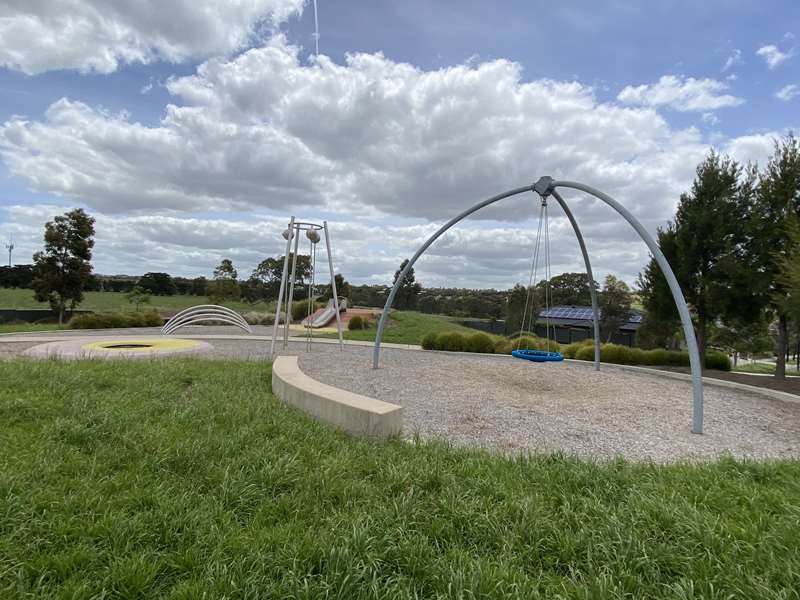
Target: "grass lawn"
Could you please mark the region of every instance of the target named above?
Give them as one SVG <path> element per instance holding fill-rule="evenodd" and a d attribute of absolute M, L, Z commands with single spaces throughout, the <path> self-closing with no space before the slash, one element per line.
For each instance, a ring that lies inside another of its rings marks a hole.
<path fill-rule="evenodd" d="M 41 331 L 59 330 L 60 329 L 57 323 L 45 323 L 41 324 L 21 323 L 15 323 L 11 324 L 5 323 L 0 323 L 0 334 L 7 333 L 17 333 Z"/>
<path fill-rule="evenodd" d="M 95 311 L 129 311 L 134 310 L 134 306 L 129 303 L 122 292 L 86 292 L 84 301 L 77 308 Z M 211 303 L 207 297 L 184 295 L 175 295 L 171 296 L 152 296 L 150 305 L 142 305 L 142 311 L 149 308 L 164 312 L 172 313 L 194 305 Z M 35 301 L 32 290 L 26 289 L 20 289 L 0 288 L 0 308 L 13 308 L 17 309 L 32 308 L 38 308 L 45 309 L 49 308 L 48 304 Z M 226 306 L 240 312 L 254 311 L 265 312 L 274 312 L 274 302 L 268 303 L 263 302 L 254 304 L 236 301 L 222 303 Z"/>
<path fill-rule="evenodd" d="M 775 364 L 759 363 L 739 363 L 736 369 L 733 369 L 734 372 L 766 374 L 775 375 Z M 795 364 L 787 364 L 786 372 L 787 376 L 798 376 L 798 373 L 795 369 Z"/>
<path fill-rule="evenodd" d="M 423 336 L 432 331 L 438 333 L 444 331 L 453 331 L 470 334 L 479 333 L 474 329 L 468 328 L 460 324 L 460 319 L 441 315 L 426 314 L 414 311 L 394 311 L 391 315 L 390 322 L 384 332 L 383 341 L 388 342 L 406 344 L 421 344 Z M 374 341 L 377 328 L 377 318 L 372 328 L 366 330 L 344 331 L 344 339 L 366 341 Z M 323 335 L 323 337 L 338 337 L 335 333 Z M 501 336 L 486 334 L 495 339 Z"/>
<path fill-rule="evenodd" d="M 182 360 L 114 362 L 0 361 L 0 597 L 5 598 L 467 598 L 793 598 L 800 589 L 800 462 L 745 463 L 728 460 L 706 465 L 591 464 L 555 455 L 510 460 L 481 451 L 452 449 L 440 444 L 376 443 L 352 439 L 311 421 L 275 401 L 269 393 L 270 369 L 265 363 Z"/>

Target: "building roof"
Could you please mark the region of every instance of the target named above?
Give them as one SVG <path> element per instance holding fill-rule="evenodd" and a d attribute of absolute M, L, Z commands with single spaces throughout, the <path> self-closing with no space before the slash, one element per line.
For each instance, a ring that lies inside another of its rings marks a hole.
<path fill-rule="evenodd" d="M 593 312 L 591 307 L 568 305 L 562 305 L 543 310 L 538 314 L 537 321 L 544 321 L 546 318 L 552 325 L 558 325 L 578 327 L 591 327 L 593 318 Z M 628 321 L 620 326 L 619 329 L 626 330 L 636 330 L 641 324 L 644 317 L 644 313 L 635 309 L 631 309 L 630 315 Z"/>

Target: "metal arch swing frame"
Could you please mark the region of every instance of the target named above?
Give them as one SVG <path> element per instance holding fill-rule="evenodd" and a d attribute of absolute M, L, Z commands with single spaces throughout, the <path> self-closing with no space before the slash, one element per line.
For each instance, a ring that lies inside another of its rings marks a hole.
<path fill-rule="evenodd" d="M 482 201 L 453 218 L 436 231 L 415 253 L 401 272 L 388 296 L 378 324 L 373 352 L 373 368 L 378 369 L 382 336 L 397 292 L 406 275 L 420 257 L 439 237 L 456 224 L 477 211 L 501 200 L 527 192 L 535 192 L 543 198 L 551 196 L 558 202 L 573 227 L 584 259 L 589 283 L 593 314 L 595 357 L 594 364 L 595 370 L 599 370 L 600 360 L 599 311 L 596 291 L 587 248 L 578 224 L 565 201 L 556 188 L 560 187 L 577 190 L 593 196 L 611 207 L 631 225 L 645 243 L 664 274 L 678 310 L 686 341 L 691 370 L 693 394 L 692 432 L 698 434 L 703 433 L 703 398 L 702 365 L 690 313 L 677 280 L 667 260 L 654 239 L 643 226 L 624 206 L 608 195 L 588 185 L 568 180 L 557 180 L 545 175 L 534 184 L 512 189 Z"/>

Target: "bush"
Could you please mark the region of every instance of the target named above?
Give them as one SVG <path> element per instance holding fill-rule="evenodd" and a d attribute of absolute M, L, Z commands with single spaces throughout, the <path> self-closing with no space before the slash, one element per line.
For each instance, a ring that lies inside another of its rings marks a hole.
<path fill-rule="evenodd" d="M 466 351 L 477 353 L 493 353 L 494 349 L 494 345 L 490 337 L 484 333 L 478 333 L 467 337 L 466 338 Z"/>
<path fill-rule="evenodd" d="M 639 348 L 631 348 L 615 344 L 602 344 L 601 349 L 601 361 L 612 364 L 635 365 L 689 367 L 689 358 L 687 352 L 670 351 L 663 349 L 643 350 Z M 727 354 L 717 351 L 710 351 L 706 353 L 705 362 L 705 368 L 729 371 L 731 367 L 731 361 Z M 571 344 L 563 349 L 565 358 L 574 358 L 579 360 L 594 361 L 594 350 L 592 345 L 580 345 Z"/>
<path fill-rule="evenodd" d="M 307 299 L 297 300 L 292 302 L 291 315 L 292 321 L 301 321 L 308 316 L 308 311 L 309 303 Z M 314 303 L 313 312 L 325 306 Z M 285 308 L 281 310 L 285 312 Z"/>
<path fill-rule="evenodd" d="M 153 311 L 145 312 L 111 313 L 97 313 L 83 314 L 75 316 L 69 321 L 68 326 L 71 329 L 94 329 L 117 328 L 154 327 L 159 327 L 163 325 L 163 320 L 157 312 Z"/>
<path fill-rule="evenodd" d="M 363 330 L 369 328 L 369 320 L 358 315 L 353 315 L 355 316 L 351 317 L 348 323 L 348 329 L 352 331 L 357 330 Z"/>
<path fill-rule="evenodd" d="M 669 352 L 665 349 L 656 349 L 652 350 L 645 351 L 646 365 L 670 365 L 670 359 Z"/>
<path fill-rule="evenodd" d="M 466 340 L 464 336 L 457 332 L 445 332 L 440 334 L 436 337 L 435 348 L 436 350 L 447 351 L 453 351 L 460 352 L 466 350 Z"/>
<path fill-rule="evenodd" d="M 705 353 L 705 367 L 709 369 L 714 369 L 726 371 L 730 371 L 732 367 L 730 357 L 725 353 L 716 350 L 712 350 Z"/>
<path fill-rule="evenodd" d="M 545 338 L 535 337 L 529 337 L 528 336 L 515 338 L 511 337 L 500 340 L 495 343 L 494 352 L 498 354 L 509 354 L 517 348 L 522 349 L 548 350 L 548 343 Z M 549 343 L 549 350 L 556 352 L 560 351 L 560 345 L 552 339 Z"/>
<path fill-rule="evenodd" d="M 270 325 L 274 324 L 274 315 L 270 313 L 253 311 L 249 311 L 242 315 L 246 322 L 251 325 Z"/>
<path fill-rule="evenodd" d="M 436 347 L 437 332 L 430 332 L 424 336 L 421 344 L 423 349 L 428 350 L 434 350 Z"/>

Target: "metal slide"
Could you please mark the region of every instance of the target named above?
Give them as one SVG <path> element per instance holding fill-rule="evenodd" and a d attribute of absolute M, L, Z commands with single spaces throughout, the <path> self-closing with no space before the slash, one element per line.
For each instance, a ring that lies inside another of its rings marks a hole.
<path fill-rule="evenodd" d="M 333 299 L 328 301 L 326 308 L 312 315 L 310 323 L 309 322 L 309 317 L 303 319 L 302 323 L 303 327 L 320 328 L 327 326 L 336 316 L 336 308 L 335 310 Z M 339 304 L 339 308 L 340 312 L 347 308 L 347 299 L 340 299 Z"/>

